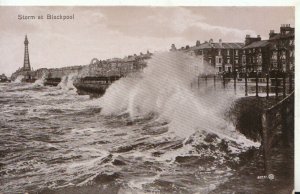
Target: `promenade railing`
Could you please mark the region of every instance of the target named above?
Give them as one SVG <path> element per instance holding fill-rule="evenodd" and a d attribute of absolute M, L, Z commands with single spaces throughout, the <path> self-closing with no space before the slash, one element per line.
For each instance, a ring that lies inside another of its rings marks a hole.
<path fill-rule="evenodd" d="M 198 76 L 196 81 L 190 84 L 192 88 L 196 87 L 198 88 L 203 87 L 203 85 L 207 87 L 213 85 L 214 89 L 221 89 L 216 87 L 220 85 L 224 89 L 232 88 L 236 94 L 236 92 L 238 87 L 244 89 L 245 96 L 248 96 L 251 92 L 251 94 L 255 93 L 255 96 L 259 97 L 261 95 L 266 96 L 268 99 L 272 94 L 278 101 L 281 97 L 285 98 L 287 94 L 291 93 L 294 89 L 294 73 L 281 73 L 280 75 L 276 74 L 271 75 L 267 74 L 264 76 L 259 77 L 257 73 L 255 77 L 252 76 L 248 78 L 246 74 L 242 77 L 235 76 L 229 77 L 218 75 L 206 75 Z"/>

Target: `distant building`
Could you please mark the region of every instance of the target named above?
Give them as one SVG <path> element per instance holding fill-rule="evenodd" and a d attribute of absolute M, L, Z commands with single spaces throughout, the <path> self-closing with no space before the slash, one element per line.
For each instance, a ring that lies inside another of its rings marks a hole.
<path fill-rule="evenodd" d="M 136 54 L 127 56 L 122 59 L 120 58 L 114 58 L 100 61 L 96 58 L 92 59 L 89 65 L 85 67 L 81 73 L 81 76 L 85 77 L 86 76 L 125 76 L 129 74 L 134 72 L 141 71 L 146 67 L 147 60 L 151 59 L 152 54 L 148 51 L 144 55 L 141 51 L 139 55 Z"/>
<path fill-rule="evenodd" d="M 270 61 L 270 44 L 268 40 L 261 40 L 261 38 L 258 34 L 258 36 L 254 38 L 249 35 L 246 35 L 245 42 L 245 46 L 243 47 L 242 62 L 240 66 L 239 67 L 239 72 L 261 72 L 265 73 L 268 72 L 268 69 Z"/>
<path fill-rule="evenodd" d="M 242 74 L 247 72 L 250 76 L 258 74 L 262 76 L 273 71 L 288 72 L 294 72 L 295 68 L 295 43 L 294 30 L 296 29 L 287 24 L 283 24 L 280 28 L 280 32 L 276 33 L 271 29 L 268 40 L 261 40 L 260 35 L 253 37 L 246 35 L 244 43 L 223 42 L 219 38 L 219 42 L 215 42 L 211 39 L 201 44 L 198 40 L 195 46 L 189 47 L 181 47 L 181 49 L 177 49 L 173 43 L 170 50 L 175 52 L 175 50 L 184 52 L 199 59 L 201 64 L 207 63 L 214 67 L 216 72 L 220 74 L 230 74 L 234 71 Z M 199 67 L 194 67 L 195 69 L 199 69 Z"/>
<path fill-rule="evenodd" d="M 274 30 L 271 30 L 269 36 L 269 41 L 271 45 L 270 48 L 270 70 L 281 70 L 284 72 L 294 72 L 295 70 L 295 39 L 294 34 L 295 28 L 291 28 L 289 24 L 282 24 L 280 28 L 280 32 L 275 34 Z"/>
<path fill-rule="evenodd" d="M 233 71 L 238 68 L 241 61 L 241 56 L 242 52 L 241 52 L 244 45 L 244 43 L 240 43 L 224 42 L 220 39 L 219 38 L 219 42 L 213 42 L 213 39 L 210 39 L 209 42 L 205 42 L 201 44 L 197 40 L 196 46 L 192 47 L 187 51 L 190 55 L 199 56 L 210 65 L 215 68 L 215 71 L 219 73 L 227 72 L 229 73 Z"/>
<path fill-rule="evenodd" d="M 30 82 L 36 81 L 33 78 L 33 76 L 34 72 L 32 71 L 30 63 L 29 54 L 28 46 L 29 42 L 27 36 L 28 35 L 25 35 L 24 46 L 24 58 L 23 67 L 18 69 L 15 73 L 12 74 L 11 79 L 14 80 L 20 75 L 24 76 L 23 77 L 23 81 Z"/>
<path fill-rule="evenodd" d="M 27 38 L 27 35 L 25 35 L 25 39 L 24 44 L 25 46 L 24 59 L 23 69 L 21 70 L 26 71 L 31 71 L 30 61 L 29 59 L 29 55 L 28 46 L 29 42 Z"/>
<path fill-rule="evenodd" d="M 5 74 L 1 74 L 3 75 L 0 75 L 0 82 L 7 82 L 8 80 L 7 76 Z"/>
<path fill-rule="evenodd" d="M 239 72 L 260 73 L 266 74 L 272 71 L 289 72 L 294 72 L 295 66 L 294 47 L 295 49 L 294 40 L 294 29 L 288 24 L 283 24 L 280 28 L 280 32 L 275 34 L 274 29 L 270 31 L 268 40 L 261 40 L 259 35 L 254 38 L 246 35 L 245 41 L 245 45 L 243 48 L 242 62 L 239 68 Z"/>

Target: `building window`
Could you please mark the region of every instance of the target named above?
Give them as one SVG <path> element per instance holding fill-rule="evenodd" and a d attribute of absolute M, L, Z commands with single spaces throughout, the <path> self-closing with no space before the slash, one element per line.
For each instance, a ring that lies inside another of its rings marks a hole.
<path fill-rule="evenodd" d="M 258 55 L 258 57 L 257 61 L 260 66 L 262 63 L 262 55 L 260 55 L 262 54 Z"/>
<path fill-rule="evenodd" d="M 199 55 L 203 55 L 203 51 L 201 50 L 199 50 Z"/>
<path fill-rule="evenodd" d="M 259 48 L 259 52 L 261 52 L 261 48 Z"/>
<path fill-rule="evenodd" d="M 219 63 L 222 63 L 222 58 L 219 58 Z"/>
<path fill-rule="evenodd" d="M 222 70 L 222 67 L 219 67 L 219 72 L 223 71 Z"/>
<path fill-rule="evenodd" d="M 277 52 L 275 50 L 272 55 L 272 60 L 277 60 Z"/>
<path fill-rule="evenodd" d="M 227 62 L 227 64 L 230 64 L 230 59 L 228 57 Z"/>
<path fill-rule="evenodd" d="M 286 60 L 282 61 L 282 67 L 284 72 L 286 72 L 286 61 L 284 61 Z"/>
<path fill-rule="evenodd" d="M 293 71 L 294 71 L 294 67 L 295 69 L 294 64 L 295 63 L 290 63 L 290 70 Z"/>
<path fill-rule="evenodd" d="M 255 52 L 255 48 L 253 48 L 253 54 Z"/>
<path fill-rule="evenodd" d="M 238 64 L 238 59 L 235 59 L 235 64 Z"/>
<path fill-rule="evenodd" d="M 235 50 L 235 55 L 238 55 L 238 50 Z"/>
<path fill-rule="evenodd" d="M 230 53 L 230 50 L 228 48 L 227 50 L 227 54 L 229 57 Z"/>
<path fill-rule="evenodd" d="M 242 64 L 245 65 L 246 65 L 246 56 L 244 54 L 242 57 Z"/>
<path fill-rule="evenodd" d="M 294 45 L 294 40 L 290 40 L 289 43 L 290 46 Z"/>
<path fill-rule="evenodd" d="M 220 57 L 221 53 L 221 50 L 218 50 L 218 54 Z"/>
<path fill-rule="evenodd" d="M 248 53 L 251 53 L 251 49 L 249 49 Z"/>
<path fill-rule="evenodd" d="M 243 50 L 243 54 L 247 53 L 245 52 L 247 51 Z"/>
<path fill-rule="evenodd" d="M 260 65 L 258 68 L 257 66 L 257 71 L 260 72 L 262 71 L 262 67 Z"/>
<path fill-rule="evenodd" d="M 284 51 L 282 51 L 281 59 L 284 59 L 285 61 L 286 57 L 286 52 Z"/>

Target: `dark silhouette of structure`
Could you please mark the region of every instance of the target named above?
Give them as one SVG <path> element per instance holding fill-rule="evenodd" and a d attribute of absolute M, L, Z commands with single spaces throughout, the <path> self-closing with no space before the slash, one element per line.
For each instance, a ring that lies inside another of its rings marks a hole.
<path fill-rule="evenodd" d="M 34 75 L 34 73 L 32 69 L 31 68 L 29 56 L 29 52 L 28 47 L 29 42 L 27 36 L 28 35 L 25 35 L 24 46 L 24 60 L 23 67 L 20 68 L 15 72 L 11 75 L 11 80 L 15 81 L 14 80 L 19 76 L 21 76 L 23 77 L 21 81 L 24 82 L 34 82 L 36 79 Z"/>
<path fill-rule="evenodd" d="M 25 47 L 24 56 L 24 60 L 23 71 L 30 71 L 31 69 L 29 55 L 28 46 L 29 42 L 27 38 L 27 35 L 25 35 L 25 39 L 24 43 Z"/>

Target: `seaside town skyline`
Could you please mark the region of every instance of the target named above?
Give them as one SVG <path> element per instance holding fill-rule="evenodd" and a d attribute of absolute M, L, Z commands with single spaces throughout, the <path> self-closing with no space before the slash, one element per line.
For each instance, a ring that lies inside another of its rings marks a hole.
<path fill-rule="evenodd" d="M 265 7 L 258 4 L 246 7 L 239 6 L 231 7 L 174 7 L 169 0 L 167 7 L 139 6 L 72 6 L 21 6 L 10 7 L 0 6 L 0 103 L 0 131 L 2 135 L 0 155 L 0 191 L 6 193 L 55 193 L 59 194 L 106 193 L 205 193 L 209 194 L 224 193 L 291 193 L 298 190 L 297 147 L 297 86 L 295 82 L 297 78 L 295 29 L 297 25 L 295 18 L 298 13 L 294 4 Z"/>
<path fill-rule="evenodd" d="M 280 31 L 280 24 L 289 24 L 294 27 L 294 7 L 264 7 L 260 8 L 248 7 L 183 7 L 163 8 L 159 7 L 151 8 L 144 7 L 138 8 L 129 7 L 124 9 L 120 7 L 96 7 L 78 8 L 70 7 L 62 12 L 67 15 L 73 13 L 76 15 L 74 21 L 62 22 L 63 21 L 21 20 L 17 21 L 17 12 L 26 15 L 37 15 L 47 14 L 50 10 L 54 13 L 61 13 L 62 7 L 48 8 L 50 7 L 17 7 L 5 8 L 1 7 L 1 15 L 9 11 L 16 13 L 15 18 L 12 14 L 4 20 L 2 16 L 0 20 L 4 24 L 4 28 L 0 32 L 0 40 L 1 44 L 0 49 L 3 54 L 0 66 L 4 73 L 9 76 L 23 64 L 23 42 L 26 31 L 32 45 L 28 44 L 31 55 L 31 64 L 34 69 L 45 68 L 53 68 L 78 65 L 87 65 L 91 59 L 95 57 L 101 60 L 112 58 L 122 58 L 129 55 L 151 52 L 169 50 L 171 44 L 175 44 L 177 48 L 188 45 L 195 46 L 197 39 L 202 43 L 211 39 L 218 43 L 219 38 L 226 42 L 236 42 L 243 43 L 247 34 L 254 36 L 260 35 L 263 40 L 267 40 L 270 30 Z M 263 21 L 257 21 L 264 13 L 270 13 L 265 15 Z M 138 21 L 133 15 L 140 15 L 142 21 Z M 248 22 L 240 22 L 248 15 Z M 221 15 L 226 15 L 227 19 L 220 18 Z M 90 26 L 82 25 L 88 21 Z M 15 26 L 11 24 L 9 27 L 9 22 L 15 22 Z M 125 17 L 117 17 L 117 13 Z M 172 16 L 176 16 L 176 20 L 172 20 Z M 233 13 L 240 16 L 235 18 Z M 15 30 L 22 27 L 23 30 Z M 150 26 L 155 26 L 155 30 Z M 131 21 L 126 23 L 124 20 Z"/>

